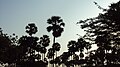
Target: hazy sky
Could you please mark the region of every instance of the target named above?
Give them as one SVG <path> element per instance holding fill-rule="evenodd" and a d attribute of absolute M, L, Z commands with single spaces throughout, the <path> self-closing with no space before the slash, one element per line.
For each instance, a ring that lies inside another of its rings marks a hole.
<path fill-rule="evenodd" d="M 75 34 L 79 34 L 82 35 L 85 33 L 80 29 L 79 25 L 76 25 L 76 21 L 77 22 L 80 20 L 88 18 L 97 16 L 98 14 L 102 12 L 102 11 L 97 8 L 97 7 L 93 2 L 95 1 L 101 6 L 105 8 L 108 8 L 108 5 L 111 3 L 119 1 L 120 0 L 0 0 L 0 26 L 4 31 L 4 32 L 9 34 L 9 35 L 15 32 L 20 38 L 22 35 L 26 35 L 25 31 L 25 27 L 28 23 L 33 22 L 37 25 L 39 31 L 38 32 L 36 35 L 40 37 L 44 34 L 46 34 L 50 36 L 52 42 L 52 34 L 47 32 L 46 27 L 49 25 L 46 22 L 48 21 L 46 20 L 52 16 L 61 16 L 61 17 L 65 23 L 66 24 L 64 32 L 63 32 L 61 37 L 57 38 L 57 40 L 61 45 L 61 49 L 60 54 L 62 51 L 66 51 L 68 41 L 72 40 L 76 40 L 80 37 Z M 50 46 L 52 45 L 51 43 Z"/>

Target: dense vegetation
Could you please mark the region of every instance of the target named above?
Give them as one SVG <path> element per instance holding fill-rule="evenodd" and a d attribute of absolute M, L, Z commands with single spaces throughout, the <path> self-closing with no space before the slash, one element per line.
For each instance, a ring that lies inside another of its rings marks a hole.
<path fill-rule="evenodd" d="M 77 38 L 79 39 L 76 41 L 70 40 L 66 46 L 68 47 L 68 52 L 63 52 L 62 55 L 57 56 L 57 52 L 60 51 L 61 46 L 60 45 L 56 40 L 56 38 L 60 37 L 64 31 L 64 28 L 65 24 L 61 18 L 62 17 L 57 16 L 53 16 L 47 20 L 47 23 L 50 25 L 46 28 L 48 32 L 52 32 L 53 38 L 53 43 L 51 48 L 47 49 L 45 48 L 48 47 L 50 44 L 50 39 L 48 35 L 44 35 L 41 37 L 37 37 L 32 34 L 36 34 L 38 31 L 38 30 L 35 24 L 33 23 L 28 24 L 25 28 L 28 35 L 25 35 L 19 38 L 13 32 L 13 35 L 8 35 L 4 33 L 3 32 L 1 28 L 0 29 L 0 64 L 3 65 L 6 63 L 8 63 L 8 65 L 12 65 L 18 67 L 46 67 L 50 65 L 48 64 L 52 64 L 53 67 L 55 66 L 56 67 L 61 65 L 63 66 L 64 65 L 68 67 L 72 66 L 93 67 L 91 66 L 100 67 L 120 67 L 120 0 L 119 2 L 111 4 L 109 7 L 109 9 L 104 9 L 95 3 L 98 7 L 104 11 L 104 13 L 100 13 L 97 17 L 91 18 L 89 18 L 85 20 L 80 20 L 80 21 L 76 23 L 81 25 L 79 26 L 86 31 L 86 33 L 83 37 Z M 89 50 L 93 47 L 90 45 L 97 45 L 98 48 L 95 50 Z M 84 52 L 84 51 L 86 50 L 87 51 L 86 56 Z M 79 55 L 75 53 L 79 51 Z"/>

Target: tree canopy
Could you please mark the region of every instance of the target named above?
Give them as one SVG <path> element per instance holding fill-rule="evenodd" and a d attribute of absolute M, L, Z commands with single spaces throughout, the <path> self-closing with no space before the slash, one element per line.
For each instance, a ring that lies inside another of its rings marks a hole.
<path fill-rule="evenodd" d="M 96 50 L 94 55 L 97 56 L 97 63 L 99 62 L 103 62 L 99 64 L 103 64 L 101 65 L 109 64 L 107 65 L 112 64 L 119 64 L 120 60 L 120 56 L 119 58 L 120 54 L 119 52 L 120 50 L 120 17 L 119 19 L 120 15 L 120 0 L 119 2 L 111 4 L 109 7 L 109 9 L 104 10 L 103 9 L 104 13 L 100 13 L 97 17 L 91 18 L 84 20 L 79 21 L 81 22 L 77 22 L 82 26 L 80 27 L 86 31 L 86 33 L 84 37 L 85 38 L 92 42 L 92 43 L 97 45 L 98 47 L 98 49 Z M 102 55 L 103 56 L 98 56 L 98 55 Z M 114 60 L 113 58 L 114 56 Z"/>

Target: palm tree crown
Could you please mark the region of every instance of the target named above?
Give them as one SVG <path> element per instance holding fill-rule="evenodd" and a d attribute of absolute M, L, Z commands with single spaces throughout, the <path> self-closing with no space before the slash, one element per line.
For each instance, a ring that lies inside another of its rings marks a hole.
<path fill-rule="evenodd" d="M 40 42 L 39 43 L 44 47 L 45 47 L 49 46 L 50 40 L 49 36 L 47 35 L 43 35 L 43 37 L 40 37 Z"/>
<path fill-rule="evenodd" d="M 61 47 L 59 43 L 54 43 L 52 47 L 56 50 L 54 51 L 59 51 Z"/>
<path fill-rule="evenodd" d="M 30 25 L 29 23 L 27 27 L 26 25 L 26 33 L 28 33 L 31 37 L 32 35 L 33 34 L 34 34 L 38 31 L 36 25 L 34 23 L 30 23 Z"/>
<path fill-rule="evenodd" d="M 53 31 L 52 33 L 54 37 L 58 37 L 62 35 L 60 34 L 64 31 L 63 27 L 65 26 L 65 22 L 64 24 L 62 19 L 60 18 L 62 17 L 57 16 L 53 16 L 47 20 L 47 23 L 52 25 L 50 26 L 48 26 L 47 29 L 48 32 Z"/>

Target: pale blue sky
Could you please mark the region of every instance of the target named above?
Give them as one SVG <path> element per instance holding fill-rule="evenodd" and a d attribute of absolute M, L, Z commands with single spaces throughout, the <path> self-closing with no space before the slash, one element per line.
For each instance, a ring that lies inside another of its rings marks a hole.
<path fill-rule="evenodd" d="M 57 41 L 60 42 L 60 43 L 62 47 L 60 53 L 67 50 L 66 48 L 68 41 L 72 40 L 76 40 L 80 37 L 75 34 L 78 34 L 83 35 L 84 33 L 76 23 L 77 22 L 80 20 L 88 18 L 97 16 L 98 14 L 102 12 L 102 11 L 97 8 L 97 6 L 92 2 L 95 1 L 100 5 L 105 8 L 109 8 L 107 6 L 111 3 L 119 1 L 120 0 L 0 0 L 0 26 L 6 33 L 11 34 L 15 32 L 19 37 L 23 35 L 26 35 L 25 31 L 25 27 L 28 23 L 33 22 L 35 22 L 37 26 L 39 31 L 36 35 L 40 37 L 44 34 L 46 34 L 50 36 L 51 40 L 53 39 L 52 34 L 47 32 L 46 27 L 49 25 L 46 22 L 48 21 L 46 20 L 52 16 L 61 16 L 66 25 L 65 27 L 65 31 L 63 32 L 61 37 L 57 38 L 56 42 Z"/>

